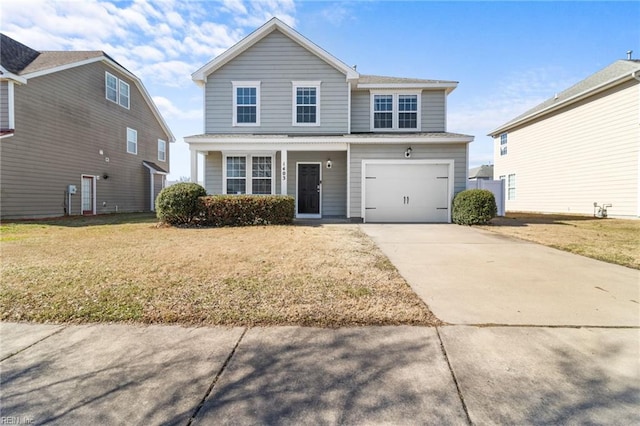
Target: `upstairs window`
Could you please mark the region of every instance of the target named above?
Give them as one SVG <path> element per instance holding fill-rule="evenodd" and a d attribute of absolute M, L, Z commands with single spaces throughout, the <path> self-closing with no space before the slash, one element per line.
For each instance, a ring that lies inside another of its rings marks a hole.
<path fill-rule="evenodd" d="M 420 94 L 414 93 L 374 93 L 372 96 L 372 108 L 371 127 L 372 131 L 381 130 L 420 131 Z"/>
<path fill-rule="evenodd" d="M 260 82 L 232 82 L 233 90 L 233 126 L 258 126 L 260 123 Z"/>
<path fill-rule="evenodd" d="M 508 142 L 507 133 L 502 133 L 500 136 L 500 155 L 502 156 L 507 155 L 507 144 Z"/>
<path fill-rule="evenodd" d="M 158 140 L 158 160 L 163 162 L 166 161 L 166 141 L 159 139 Z"/>
<path fill-rule="evenodd" d="M 106 71 L 105 76 L 105 95 L 106 99 L 119 104 L 121 106 L 127 109 L 131 108 L 130 107 L 130 88 L 129 84 L 124 81 L 119 79 Z"/>
<path fill-rule="evenodd" d="M 320 82 L 299 82 L 293 81 L 293 111 L 292 113 L 294 126 L 318 126 L 320 123 L 319 109 L 320 101 Z"/>
<path fill-rule="evenodd" d="M 127 152 L 132 154 L 136 154 L 137 156 L 137 131 L 133 129 L 129 128 L 127 128 Z"/>

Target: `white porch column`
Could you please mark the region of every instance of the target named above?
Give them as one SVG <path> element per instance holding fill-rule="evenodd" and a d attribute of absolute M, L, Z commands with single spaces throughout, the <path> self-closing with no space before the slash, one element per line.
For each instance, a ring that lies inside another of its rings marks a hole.
<path fill-rule="evenodd" d="M 197 151 L 192 149 L 190 152 L 191 156 L 191 166 L 190 168 L 191 176 L 190 178 L 191 182 L 198 183 L 198 153 Z"/>
<path fill-rule="evenodd" d="M 287 195 L 287 161 L 287 150 L 282 150 L 281 153 L 281 195 Z"/>

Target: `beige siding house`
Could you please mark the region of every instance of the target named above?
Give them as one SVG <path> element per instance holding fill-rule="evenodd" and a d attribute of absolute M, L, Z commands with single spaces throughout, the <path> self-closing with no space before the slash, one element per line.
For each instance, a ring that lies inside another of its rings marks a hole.
<path fill-rule="evenodd" d="M 3 219 L 53 217 L 67 215 L 94 214 L 153 210 L 155 197 L 162 187 L 169 169 L 169 143 L 174 141 L 174 137 L 139 79 L 101 51 L 79 52 L 38 52 L 2 34 L 1 40 L 0 99 L 3 112 L 0 116 L 1 205 L 0 215 Z"/>
<path fill-rule="evenodd" d="M 455 193 L 465 189 L 468 163 L 468 144 L 473 140 L 472 136 L 448 132 L 446 126 L 446 98 L 457 86 L 457 82 L 364 75 L 334 57 L 279 20 L 274 18 L 194 73 L 191 77 L 204 91 L 204 134 L 185 137 L 191 151 L 191 170 L 193 182 L 199 177 L 198 156 L 204 156 L 204 186 L 210 194 L 287 194 L 295 197 L 297 218 L 349 218 L 355 221 L 380 222 L 449 222 L 451 201 Z"/>
<path fill-rule="evenodd" d="M 640 216 L 640 60 L 619 60 L 609 66 L 491 132 L 494 142 L 495 177 L 505 179 L 507 211 L 579 214 L 595 214 L 604 206 L 609 216 L 635 218 Z"/>

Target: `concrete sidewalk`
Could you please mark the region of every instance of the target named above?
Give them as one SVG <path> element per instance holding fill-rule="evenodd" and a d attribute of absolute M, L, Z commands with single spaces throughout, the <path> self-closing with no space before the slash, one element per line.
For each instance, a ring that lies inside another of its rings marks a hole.
<path fill-rule="evenodd" d="M 437 328 L 415 327 L 376 327 L 325 329 L 295 327 L 261 328 L 186 328 L 175 326 L 89 325 L 60 327 L 44 325 L 1 323 L 0 330 L 3 346 L 1 416 L 14 424 L 204 424 L 554 424 L 637 424 L 640 420 L 640 373 L 638 369 L 638 330 L 531 328 L 448 326 Z"/>

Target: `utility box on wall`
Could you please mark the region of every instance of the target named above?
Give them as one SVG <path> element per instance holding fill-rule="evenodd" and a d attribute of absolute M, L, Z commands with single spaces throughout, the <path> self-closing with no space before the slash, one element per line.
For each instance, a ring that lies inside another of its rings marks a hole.
<path fill-rule="evenodd" d="M 75 194 L 77 193 L 77 189 L 76 185 L 68 185 L 67 193 L 68 192 L 70 194 Z"/>

